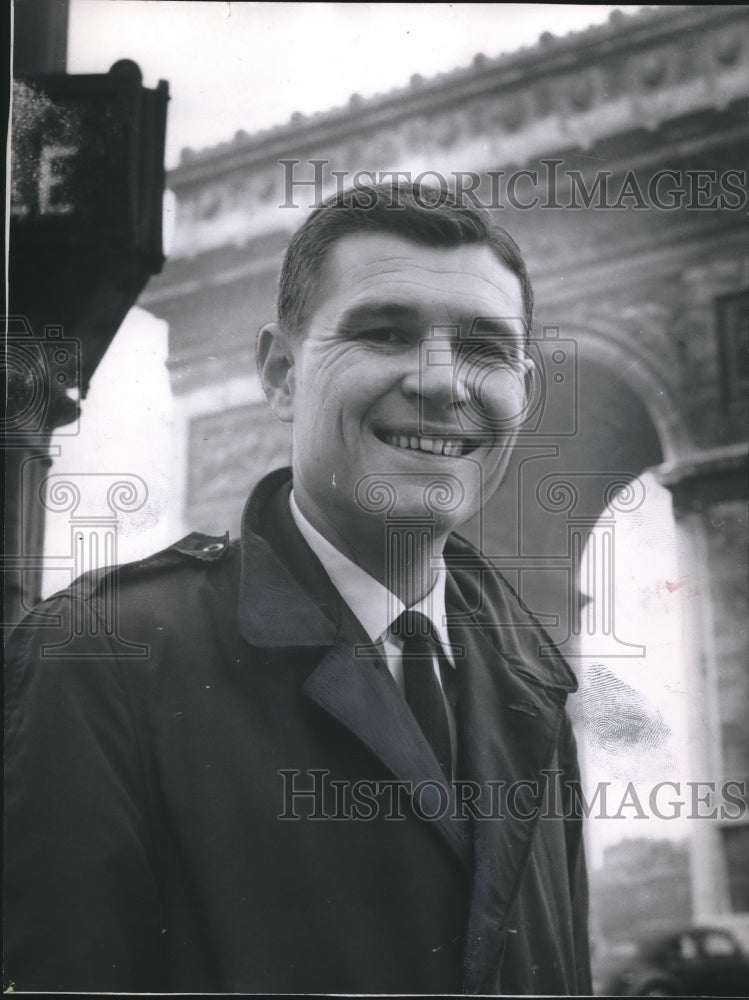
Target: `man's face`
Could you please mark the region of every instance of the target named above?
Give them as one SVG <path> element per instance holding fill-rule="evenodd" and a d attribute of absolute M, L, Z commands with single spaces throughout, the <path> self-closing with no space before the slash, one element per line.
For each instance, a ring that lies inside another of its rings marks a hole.
<path fill-rule="evenodd" d="M 525 371 L 523 308 L 520 280 L 484 245 L 466 245 L 451 249 L 434 248 L 384 233 L 346 235 L 332 247 L 304 338 L 294 342 L 292 373 L 294 491 L 302 510 L 320 530 L 356 549 L 363 533 L 372 532 L 372 519 L 382 520 L 387 514 L 432 520 L 438 534 L 454 529 L 471 517 L 497 489 L 505 472 L 525 406 Z"/>

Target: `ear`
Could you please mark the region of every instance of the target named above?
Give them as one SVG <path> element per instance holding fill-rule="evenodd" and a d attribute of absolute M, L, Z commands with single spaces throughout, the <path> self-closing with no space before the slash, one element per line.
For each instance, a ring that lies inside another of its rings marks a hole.
<path fill-rule="evenodd" d="M 262 327 L 258 334 L 256 346 L 256 356 L 257 366 L 266 398 L 275 416 L 283 422 L 291 422 L 293 418 L 295 390 L 295 367 L 294 340 L 276 323 L 269 323 Z"/>

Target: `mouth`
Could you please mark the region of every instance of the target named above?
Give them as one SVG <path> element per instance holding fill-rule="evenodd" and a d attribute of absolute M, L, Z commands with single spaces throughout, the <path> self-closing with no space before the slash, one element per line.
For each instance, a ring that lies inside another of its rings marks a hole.
<path fill-rule="evenodd" d="M 461 438 L 454 436 L 418 436 L 399 432 L 383 431 L 376 431 L 375 436 L 383 443 L 396 448 L 447 457 L 463 457 L 476 450 L 480 443 L 469 438 Z"/>

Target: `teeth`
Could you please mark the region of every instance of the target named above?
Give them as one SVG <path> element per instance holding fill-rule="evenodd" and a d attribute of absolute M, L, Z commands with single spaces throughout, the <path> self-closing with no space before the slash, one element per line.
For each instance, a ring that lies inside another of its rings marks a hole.
<path fill-rule="evenodd" d="M 442 438 L 434 438 L 410 436 L 388 432 L 384 436 L 385 442 L 392 446 L 410 450 L 415 450 L 450 457 L 458 457 L 463 454 L 466 447 L 463 441 L 449 441 Z"/>

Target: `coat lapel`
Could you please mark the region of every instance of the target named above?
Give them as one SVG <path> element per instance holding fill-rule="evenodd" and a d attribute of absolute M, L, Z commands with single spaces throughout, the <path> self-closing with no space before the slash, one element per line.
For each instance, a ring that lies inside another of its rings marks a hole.
<path fill-rule="evenodd" d="M 542 807 L 545 785 L 543 771 L 552 765 L 567 689 L 575 684 L 573 679 L 556 687 L 542 682 L 538 676 L 541 671 L 510 642 L 511 651 L 498 644 L 508 630 L 482 627 L 471 614 L 451 577 L 448 587 L 448 606 L 457 610 L 458 624 L 450 627 L 451 640 L 462 650 L 457 662 L 459 684 L 458 723 L 461 742 L 461 778 L 476 782 L 481 793 L 477 804 L 482 818 L 473 821 L 474 873 L 465 954 L 466 988 L 468 992 L 495 991 L 493 983 L 512 905 L 529 854 L 536 821 L 519 818 L 518 813 L 532 813 L 535 806 Z M 514 786 L 518 792 L 513 808 L 509 808 L 505 793 Z M 498 617 L 506 609 L 492 609 Z"/>
<path fill-rule="evenodd" d="M 337 644 L 323 659 L 304 685 L 305 692 L 309 697 L 352 732 L 386 767 L 396 779 L 406 782 L 411 791 L 422 785 L 419 802 L 424 814 L 437 818 L 425 821 L 437 830 L 467 869 L 471 868 L 471 850 L 468 824 L 454 818 L 455 809 L 454 790 L 446 781 L 432 750 L 415 721 L 383 660 L 357 657 L 350 644 Z"/>

